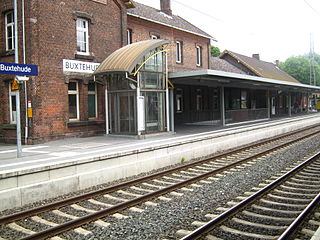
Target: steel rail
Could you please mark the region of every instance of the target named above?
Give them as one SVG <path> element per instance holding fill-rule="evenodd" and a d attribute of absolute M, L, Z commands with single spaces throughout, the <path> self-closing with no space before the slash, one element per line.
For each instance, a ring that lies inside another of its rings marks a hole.
<path fill-rule="evenodd" d="M 277 240 L 285 240 L 292 236 L 297 230 L 299 226 L 303 223 L 305 219 L 313 210 L 319 203 L 320 201 L 320 192 L 312 201 L 295 220 Z"/>
<path fill-rule="evenodd" d="M 220 224 L 230 218 L 241 210 L 246 207 L 250 204 L 276 187 L 291 176 L 299 171 L 309 164 L 315 159 L 320 157 L 320 152 L 318 152 L 291 170 L 260 190 L 254 194 L 245 199 L 228 210 L 213 219 L 204 225 L 198 228 L 184 237 L 179 240 L 194 240 L 203 237 L 203 235 L 208 233 L 216 228 Z M 290 229 L 288 235 L 294 229 Z M 302 220 L 297 220 L 298 223 Z M 282 238 L 285 239 L 287 238 Z"/>
<path fill-rule="evenodd" d="M 65 223 L 48 229 L 31 235 L 24 238 L 25 240 L 30 239 L 36 240 L 50 237 L 55 236 L 61 233 L 75 228 L 80 226 L 94 221 L 131 207 L 142 203 L 175 190 L 199 181 L 212 175 L 226 170 L 261 156 L 277 150 L 300 140 L 302 139 L 295 139 L 277 146 L 258 153 L 251 156 L 228 165 L 191 178 L 156 191 L 151 193 L 146 194 L 142 196 L 125 202 L 103 210 L 93 213 L 87 215 L 70 221 Z M 309 137 L 309 135 L 303 137 Z M 310 135 L 314 135 L 314 133 Z"/>
<path fill-rule="evenodd" d="M 27 210 L 12 214 L 8 216 L 4 216 L 0 217 L 0 226 L 22 219 L 39 214 L 45 212 L 60 208 L 68 205 L 87 200 L 96 196 L 106 194 L 112 192 L 143 182 L 162 176 L 181 170 L 185 169 L 207 162 L 239 152 L 276 141 L 282 138 L 288 137 L 314 128 L 320 125 L 318 124 L 305 128 L 292 132 L 286 134 L 282 134 L 274 138 L 269 139 L 261 141 L 252 145 L 233 149 L 213 156 L 209 158 L 185 164 L 182 166 L 180 166 L 147 176 L 124 182 L 117 185 L 108 187 L 104 189 L 98 190 L 73 197 L 52 203 L 42 206 Z M 306 136 L 311 136 L 317 133 L 320 132 L 320 129 L 318 132 L 310 134 Z"/>

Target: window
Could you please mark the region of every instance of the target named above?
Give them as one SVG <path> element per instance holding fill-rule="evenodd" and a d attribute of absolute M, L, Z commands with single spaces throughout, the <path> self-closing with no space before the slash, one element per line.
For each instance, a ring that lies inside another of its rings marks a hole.
<path fill-rule="evenodd" d="M 80 54 L 89 54 L 89 44 L 88 39 L 89 41 L 88 32 L 88 22 L 86 19 L 78 18 L 77 19 L 76 23 L 77 25 L 77 29 L 76 27 L 77 33 L 77 53 Z"/>
<path fill-rule="evenodd" d="M 197 66 L 201 66 L 202 64 L 202 47 L 200 46 L 196 46 L 196 64 Z"/>
<path fill-rule="evenodd" d="M 132 29 L 127 29 L 127 44 L 129 44 L 127 45 L 132 44 Z"/>
<path fill-rule="evenodd" d="M 88 117 L 91 118 L 96 118 L 97 116 L 97 91 L 96 87 L 97 87 L 95 82 L 89 82 L 88 85 Z"/>
<path fill-rule="evenodd" d="M 16 109 L 16 97 L 17 91 L 11 91 L 11 89 L 12 81 L 9 85 L 9 96 L 10 96 L 9 100 L 10 116 L 10 124 L 16 124 L 16 118 L 17 114 Z"/>
<path fill-rule="evenodd" d="M 159 36 L 155 35 L 151 35 L 150 38 L 153 39 L 159 39 Z"/>
<path fill-rule="evenodd" d="M 72 120 L 79 120 L 79 99 L 78 82 L 76 81 L 70 81 L 68 85 L 68 90 L 69 108 L 69 119 Z"/>
<path fill-rule="evenodd" d="M 246 109 L 248 105 L 247 104 L 247 91 L 245 90 L 241 90 L 241 109 Z"/>
<path fill-rule="evenodd" d="M 182 61 L 182 42 L 178 41 L 176 43 L 176 63 L 181 63 Z"/>
<path fill-rule="evenodd" d="M 5 25 L 6 43 L 6 51 L 14 50 L 14 45 L 15 47 L 14 40 L 14 15 L 13 11 L 11 11 L 5 14 Z"/>
<path fill-rule="evenodd" d="M 196 92 L 196 109 L 197 111 L 201 111 L 203 108 L 202 100 L 202 96 L 201 89 L 197 89 Z"/>
<path fill-rule="evenodd" d="M 176 112 L 180 113 L 183 112 L 183 90 L 179 88 L 176 91 Z"/>

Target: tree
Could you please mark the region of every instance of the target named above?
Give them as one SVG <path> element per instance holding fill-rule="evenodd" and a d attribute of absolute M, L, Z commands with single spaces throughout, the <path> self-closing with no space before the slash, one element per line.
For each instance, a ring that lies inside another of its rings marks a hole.
<path fill-rule="evenodd" d="M 280 64 L 280 69 L 286 72 L 304 84 L 310 84 L 310 59 L 308 55 L 306 54 L 307 55 L 295 56 L 291 57 L 286 60 Z M 314 61 L 316 80 L 316 85 L 320 85 L 320 55 L 316 54 L 314 55 L 315 63 Z"/>
<path fill-rule="evenodd" d="M 211 45 L 211 56 L 214 57 L 218 57 L 221 53 L 220 49 L 217 47 Z"/>

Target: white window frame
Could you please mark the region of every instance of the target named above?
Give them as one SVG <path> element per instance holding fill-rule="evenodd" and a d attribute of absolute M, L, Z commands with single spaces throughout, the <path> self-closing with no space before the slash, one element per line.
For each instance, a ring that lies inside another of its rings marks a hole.
<path fill-rule="evenodd" d="M 127 44 L 129 44 L 127 45 L 132 44 L 132 29 L 127 29 Z"/>
<path fill-rule="evenodd" d="M 75 82 L 76 84 L 76 90 L 69 90 L 68 88 L 68 98 L 69 100 L 69 95 L 76 95 L 76 102 L 77 118 L 69 118 L 70 121 L 76 121 L 80 119 L 79 117 L 80 115 L 79 98 L 79 85 L 78 81 L 70 80 L 70 84 L 71 82 Z M 69 109 L 68 110 L 68 114 L 70 114 Z M 68 109 L 69 107 L 69 101 L 68 103 Z M 69 89 L 69 84 L 68 87 Z"/>
<path fill-rule="evenodd" d="M 153 35 L 153 33 L 150 37 L 150 38 L 155 40 L 160 38 L 156 35 Z"/>
<path fill-rule="evenodd" d="M 181 63 L 182 61 L 182 42 L 180 41 L 176 41 L 176 63 Z"/>
<path fill-rule="evenodd" d="M 88 95 L 94 95 L 95 96 L 94 100 L 95 98 L 95 116 L 93 117 L 89 117 L 89 119 L 92 119 L 97 118 L 97 109 L 98 111 L 97 102 L 98 104 L 97 97 L 97 85 L 94 81 L 93 83 L 95 88 L 94 91 L 89 91 L 89 83 L 88 86 Z M 88 109 L 88 115 L 89 113 L 89 108 Z M 89 96 L 88 97 L 89 100 Z M 89 107 L 89 103 L 88 106 Z"/>
<path fill-rule="evenodd" d="M 77 54 L 84 55 L 89 55 L 89 21 L 87 19 L 81 18 L 77 18 L 76 23 L 76 29 L 77 47 Z M 78 42 L 80 42 L 78 38 L 78 33 L 85 35 L 84 40 L 85 38 L 85 43 L 84 41 L 85 47 L 85 51 L 78 50 Z M 80 28 L 79 23 L 84 23 L 82 22 L 86 23 L 86 27 L 81 27 Z"/>
<path fill-rule="evenodd" d="M 13 106 L 12 97 L 15 96 L 16 98 L 17 94 L 17 91 L 11 91 L 11 87 L 12 83 L 11 81 L 9 84 L 9 103 L 10 119 L 10 124 L 16 124 L 16 113 L 17 115 L 16 111 L 13 111 Z"/>
<path fill-rule="evenodd" d="M 200 46 L 196 46 L 196 65 L 198 66 L 202 66 L 202 47 Z"/>
<path fill-rule="evenodd" d="M 196 92 L 196 110 L 199 111 L 203 110 L 202 96 L 202 92 L 201 89 L 197 89 Z"/>
<path fill-rule="evenodd" d="M 179 88 L 176 91 L 176 112 L 178 113 L 182 113 L 183 111 L 184 106 L 183 105 L 183 90 Z"/>
<path fill-rule="evenodd" d="M 11 14 L 14 18 L 13 13 L 14 15 L 13 11 L 10 11 L 5 14 L 5 35 L 6 47 L 6 51 L 14 50 L 15 49 L 14 34 L 15 29 L 14 24 L 14 19 L 12 19 L 13 21 L 9 23 L 8 22 L 8 15 Z M 8 36 L 8 28 L 11 28 L 12 35 L 10 36 Z M 8 44 L 9 40 L 10 37 L 12 39 L 10 39 L 12 46 L 12 48 L 9 48 Z"/>

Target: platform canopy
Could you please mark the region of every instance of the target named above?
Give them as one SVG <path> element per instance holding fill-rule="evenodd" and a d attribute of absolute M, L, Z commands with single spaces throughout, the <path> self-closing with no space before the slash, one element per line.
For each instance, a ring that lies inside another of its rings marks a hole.
<path fill-rule="evenodd" d="M 167 40 L 144 40 L 146 41 L 135 42 L 137 43 L 130 44 L 119 49 L 114 52 L 104 60 L 94 72 L 93 75 L 99 75 L 111 73 L 115 73 L 126 72 L 130 74 L 133 71 L 137 64 L 139 64 L 144 56 L 154 49 L 167 45 L 171 42 Z"/>
<path fill-rule="evenodd" d="M 186 72 L 180 72 L 170 73 L 169 76 L 170 81 L 174 84 L 177 83 L 181 84 L 194 85 L 213 86 L 236 87 L 244 87 L 255 88 L 264 88 L 280 90 L 306 91 L 309 92 L 320 93 L 320 87 L 293 82 L 286 81 L 261 77 L 242 74 L 220 71 L 208 69 L 203 70 L 199 70 Z"/>

